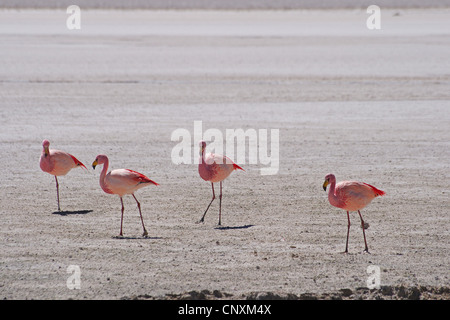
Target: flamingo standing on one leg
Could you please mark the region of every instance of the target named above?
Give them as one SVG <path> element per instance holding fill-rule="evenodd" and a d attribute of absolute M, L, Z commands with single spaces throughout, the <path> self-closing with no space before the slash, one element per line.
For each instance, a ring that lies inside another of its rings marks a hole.
<path fill-rule="evenodd" d="M 43 148 L 40 158 L 40 167 L 43 171 L 55 176 L 56 185 L 57 193 L 57 197 L 58 211 L 60 211 L 59 190 L 59 185 L 58 181 L 57 176 L 64 176 L 72 169 L 80 166 L 86 169 L 85 165 L 72 155 L 63 151 L 53 149 L 49 149 L 50 142 L 47 140 L 43 140 L 42 144 Z"/>
<path fill-rule="evenodd" d="M 121 212 L 121 219 L 120 236 L 124 236 L 122 231 L 124 208 L 122 197 L 126 194 L 131 194 L 135 200 L 137 204 L 144 232 L 143 233 L 144 238 L 149 235 L 145 227 L 141 211 L 141 207 L 139 202 L 133 193 L 139 189 L 147 186 L 151 184 L 156 185 L 160 185 L 153 181 L 141 173 L 127 169 L 119 169 L 113 170 L 107 173 L 109 162 L 107 155 L 98 155 L 92 165 L 94 169 L 99 164 L 103 164 L 103 169 L 100 175 L 100 185 L 104 192 L 111 194 L 117 194 L 120 198 L 122 207 Z"/>
<path fill-rule="evenodd" d="M 246 171 L 238 165 L 234 163 L 231 159 L 223 155 L 211 153 L 205 153 L 206 143 L 205 141 L 200 141 L 200 152 L 201 156 L 199 162 L 199 166 L 198 168 L 200 176 L 203 180 L 211 182 L 212 188 L 213 196 L 211 201 L 199 222 L 204 222 L 204 218 L 208 210 L 215 198 L 214 183 L 216 182 L 220 182 L 219 209 L 219 221 L 218 225 L 221 225 L 221 213 L 222 191 L 222 181 L 228 177 L 233 171 L 238 169 Z"/>
<path fill-rule="evenodd" d="M 376 197 L 385 195 L 385 192 L 363 182 L 349 181 L 343 181 L 337 184 L 335 176 L 333 174 L 329 174 L 325 177 L 325 181 L 322 188 L 326 191 L 327 185 L 331 185 L 328 191 L 328 198 L 331 205 L 343 209 L 347 211 L 348 225 L 346 245 L 344 253 L 348 253 L 348 246 L 350 223 L 349 211 L 357 211 L 360 217 L 363 233 L 365 245 L 365 252 L 369 253 L 364 229 L 365 227 L 363 219 L 360 210 L 366 206 Z"/>

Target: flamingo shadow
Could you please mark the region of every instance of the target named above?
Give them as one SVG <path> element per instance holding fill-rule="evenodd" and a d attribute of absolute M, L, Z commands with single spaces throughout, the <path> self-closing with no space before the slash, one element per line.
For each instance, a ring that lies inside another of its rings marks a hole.
<path fill-rule="evenodd" d="M 245 229 L 255 226 L 253 225 L 244 225 L 242 226 L 219 226 L 214 229 L 219 230 L 230 230 Z"/>
<path fill-rule="evenodd" d="M 87 214 L 94 211 L 92 210 L 78 210 L 74 211 L 56 211 L 51 214 L 53 214 L 62 215 L 60 216 L 72 215 L 76 215 L 80 214 L 82 215 Z"/>
<path fill-rule="evenodd" d="M 112 236 L 113 239 L 122 240 L 157 240 L 164 239 L 161 237 L 156 237 L 158 236 L 153 237 L 135 236 L 122 236 L 118 235 L 120 236 Z"/>

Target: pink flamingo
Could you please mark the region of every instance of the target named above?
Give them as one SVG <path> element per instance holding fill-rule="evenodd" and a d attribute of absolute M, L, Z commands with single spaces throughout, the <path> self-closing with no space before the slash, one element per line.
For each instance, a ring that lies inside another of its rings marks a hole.
<path fill-rule="evenodd" d="M 120 198 L 122 207 L 121 212 L 121 219 L 120 236 L 123 236 L 122 228 L 123 224 L 124 205 L 122 197 L 126 194 L 131 194 L 135 200 L 137 204 L 144 232 L 142 236 L 147 237 L 148 233 L 145 227 L 141 211 L 141 207 L 139 202 L 133 193 L 143 187 L 145 187 L 151 184 L 156 185 L 160 185 L 153 181 L 141 173 L 127 169 L 119 169 L 113 170 L 107 173 L 109 162 L 107 155 L 98 155 L 92 165 L 94 169 L 99 164 L 103 164 L 103 169 L 100 175 L 100 185 L 104 192 L 111 194 L 117 194 Z"/>
<path fill-rule="evenodd" d="M 324 191 L 326 191 L 327 185 L 331 185 L 328 191 L 328 198 L 331 205 L 343 209 L 347 211 L 348 225 L 346 245 L 344 253 L 348 253 L 348 246 L 350 223 L 349 211 L 357 211 L 360 217 L 363 233 L 365 245 L 365 252 L 369 253 L 364 229 L 366 228 L 360 210 L 367 206 L 375 197 L 385 195 L 385 192 L 378 189 L 366 183 L 353 181 L 343 181 L 336 184 L 336 177 L 332 174 L 328 174 L 325 178 L 323 186 Z"/>
<path fill-rule="evenodd" d="M 72 169 L 80 166 L 87 170 L 84 164 L 80 162 L 77 158 L 70 154 L 62 151 L 53 149 L 49 149 L 50 143 L 46 138 L 42 143 L 43 149 L 40 158 L 40 167 L 43 171 L 55 176 L 57 195 L 58 211 L 60 211 L 59 189 L 59 185 L 58 181 L 57 176 L 64 176 Z"/>
<path fill-rule="evenodd" d="M 201 178 L 206 181 L 211 181 L 213 196 L 211 201 L 199 222 L 204 222 L 204 218 L 208 210 L 215 198 L 214 183 L 216 182 L 220 182 L 219 209 L 219 221 L 218 225 L 221 225 L 221 213 L 222 191 L 222 181 L 228 177 L 233 171 L 238 169 L 246 171 L 238 165 L 234 163 L 231 159 L 223 155 L 211 153 L 205 153 L 206 142 L 201 140 L 199 144 L 201 157 L 200 157 L 198 170 Z"/>

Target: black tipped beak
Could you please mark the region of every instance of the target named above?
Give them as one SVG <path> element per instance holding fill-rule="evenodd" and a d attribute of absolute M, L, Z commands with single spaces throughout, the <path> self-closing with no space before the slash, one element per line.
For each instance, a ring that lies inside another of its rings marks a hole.
<path fill-rule="evenodd" d="M 326 191 L 326 186 L 323 186 L 323 190 Z"/>
<path fill-rule="evenodd" d="M 92 167 L 95 171 L 96 166 L 94 165 L 92 165 Z"/>

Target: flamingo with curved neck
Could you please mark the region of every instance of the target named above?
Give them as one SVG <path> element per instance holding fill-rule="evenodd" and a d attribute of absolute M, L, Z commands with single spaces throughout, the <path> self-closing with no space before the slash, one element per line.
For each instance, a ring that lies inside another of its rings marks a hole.
<path fill-rule="evenodd" d="M 349 211 L 357 211 L 360 217 L 365 245 L 365 252 L 369 253 L 365 233 L 366 226 L 362 216 L 360 210 L 367 206 L 375 197 L 385 195 L 384 191 L 378 189 L 373 186 L 363 182 L 351 181 L 343 181 L 336 184 L 336 177 L 332 174 L 328 174 L 325 178 L 323 189 L 326 191 L 328 185 L 330 185 L 328 192 L 328 199 L 331 205 L 346 210 L 347 214 L 348 222 L 346 246 L 344 253 L 348 253 L 348 246 L 350 223 Z"/>
<path fill-rule="evenodd" d="M 77 167 L 81 167 L 87 170 L 84 164 L 72 155 L 66 152 L 54 149 L 49 149 L 50 143 L 48 140 L 44 139 L 42 143 L 43 149 L 41 153 L 40 160 L 40 166 L 41 170 L 55 176 L 57 195 L 57 199 L 58 211 L 60 211 L 59 186 L 57 176 L 63 176 L 67 174 L 70 170 Z"/>
<path fill-rule="evenodd" d="M 206 142 L 202 140 L 199 142 L 200 150 L 200 156 L 198 169 L 200 176 L 203 180 L 211 182 L 212 190 L 213 194 L 212 199 L 199 222 L 203 222 L 206 214 L 212 203 L 215 199 L 214 183 L 219 182 L 220 184 L 219 207 L 219 220 L 218 225 L 221 225 L 221 214 L 222 192 L 222 181 L 226 179 L 234 170 L 245 170 L 238 165 L 234 163 L 231 159 L 223 155 L 205 152 L 206 146 Z"/>
<path fill-rule="evenodd" d="M 94 169 L 98 165 L 104 165 L 99 180 L 101 188 L 105 193 L 112 194 L 117 194 L 120 198 L 122 207 L 121 210 L 121 224 L 119 236 L 123 236 L 123 217 L 124 211 L 123 196 L 127 194 L 131 194 L 135 200 L 137 204 L 143 228 L 143 236 L 147 238 L 148 233 L 145 227 L 142 215 L 140 203 L 135 196 L 134 192 L 141 188 L 151 185 L 160 185 L 141 173 L 128 169 L 119 169 L 113 170 L 108 173 L 107 172 L 109 165 L 109 158 L 105 155 L 98 155 L 92 165 Z"/>

